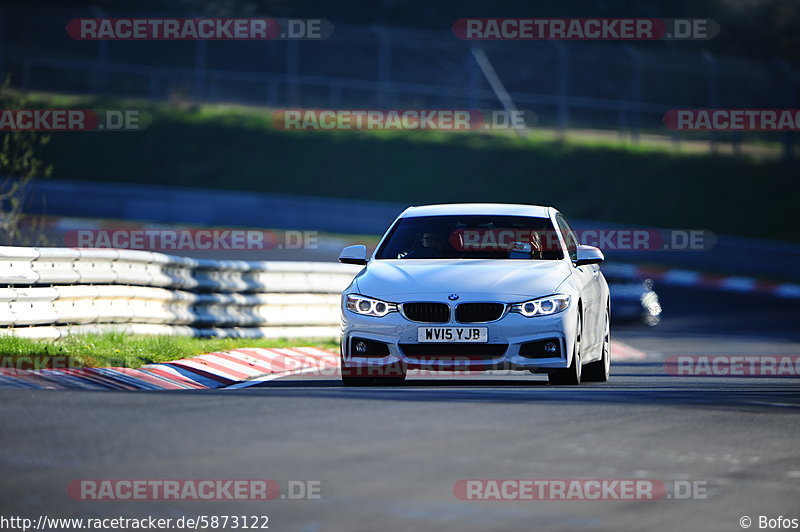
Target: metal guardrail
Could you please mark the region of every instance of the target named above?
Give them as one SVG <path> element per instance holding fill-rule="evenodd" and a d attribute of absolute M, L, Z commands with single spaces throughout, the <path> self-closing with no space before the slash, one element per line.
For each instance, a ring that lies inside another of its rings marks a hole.
<path fill-rule="evenodd" d="M 214 260 L 189 258 L 144 251 L 108 249 L 38 248 L 0 246 L 0 334 L 55 339 L 75 334 L 117 331 L 128 334 L 255 338 L 274 337 L 334 337 L 338 335 L 340 295 L 359 270 L 359 266 L 323 262 Z M 762 292 L 781 297 L 800 298 L 800 286 L 790 284 L 772 284 L 767 286 L 755 279 L 739 277 L 720 278 L 685 270 L 656 270 L 611 262 L 604 266 L 614 293 L 620 283 L 653 277 L 664 283 L 685 286 L 706 286 L 739 292 Z"/>
<path fill-rule="evenodd" d="M 361 200 L 174 187 L 169 186 L 41 179 L 36 179 L 27 189 L 26 213 L 97 218 L 119 218 L 157 223 L 181 223 L 223 227 L 238 226 L 243 227 L 323 231 L 332 233 L 383 234 L 398 214 L 406 208 L 407 204 Z M 648 263 L 680 268 L 721 272 L 728 274 L 794 280 L 800 280 L 800 270 L 795 266 L 800 260 L 800 246 L 796 243 L 722 235 L 718 235 L 713 248 L 707 250 L 671 251 L 631 251 L 604 249 L 607 260 L 624 263 Z M 575 219 L 570 219 L 576 229 L 658 229 L 654 227 Z"/>
<path fill-rule="evenodd" d="M 345 264 L 305 262 L 221 261 L 188 258 L 143 251 L 101 249 L 0 247 L 0 287 L 0 321 L 1 333 L 40 338 L 59 338 L 69 334 L 117 330 L 129 333 L 235 337 L 267 337 L 334 336 L 338 330 L 340 294 L 360 268 Z"/>

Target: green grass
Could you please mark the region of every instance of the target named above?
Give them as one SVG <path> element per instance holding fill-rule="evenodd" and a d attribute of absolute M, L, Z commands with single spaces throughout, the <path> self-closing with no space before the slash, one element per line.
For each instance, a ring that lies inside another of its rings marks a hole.
<path fill-rule="evenodd" d="M 787 213 L 795 211 L 795 184 L 798 166 L 771 159 L 672 150 L 669 144 L 633 144 L 626 139 L 568 137 L 563 141 L 543 131 L 522 138 L 508 133 L 372 132 L 288 132 L 273 130 L 268 109 L 226 105 L 173 107 L 158 103 L 33 94 L 31 106 L 141 109 L 152 115 L 152 124 L 142 132 L 53 133 L 43 155 L 53 166 L 53 178 L 126 182 L 391 201 L 418 204 L 441 202 L 490 201 L 554 205 L 570 217 L 671 228 L 708 229 L 716 233 L 800 241 L 800 234 L 786 220 Z"/>
<path fill-rule="evenodd" d="M 37 340 L 8 336 L 0 336 L 0 356 L 7 357 L 23 356 L 48 357 L 69 357 L 70 363 L 79 366 L 111 366 L 137 368 L 146 364 L 169 361 L 216 351 L 224 351 L 239 348 L 250 347 L 274 348 L 308 346 L 338 351 L 338 342 L 325 339 L 204 339 L 185 337 L 157 336 L 129 336 L 123 333 L 108 333 L 97 335 L 74 335 L 58 341 Z M 4 364 L 10 364 L 7 359 Z"/>

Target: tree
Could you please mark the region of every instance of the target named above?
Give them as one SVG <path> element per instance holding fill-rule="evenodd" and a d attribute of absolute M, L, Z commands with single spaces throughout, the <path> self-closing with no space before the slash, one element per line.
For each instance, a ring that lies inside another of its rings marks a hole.
<path fill-rule="evenodd" d="M 31 245 L 42 244 L 44 236 L 39 230 L 41 219 L 32 219 L 29 232 L 21 230 L 21 223 L 25 218 L 23 211 L 31 182 L 36 178 L 49 176 L 53 169 L 41 160 L 41 149 L 49 142 L 50 136 L 33 131 L 0 131 L 0 243 L 7 245 Z M 0 90 L 0 113 L 8 110 L 25 108 L 28 102 L 24 95 L 10 88 L 10 81 L 7 77 Z"/>

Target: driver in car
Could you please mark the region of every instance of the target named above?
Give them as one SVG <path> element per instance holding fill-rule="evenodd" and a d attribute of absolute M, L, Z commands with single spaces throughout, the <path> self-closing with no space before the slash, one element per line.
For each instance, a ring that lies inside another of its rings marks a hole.
<path fill-rule="evenodd" d="M 444 242 L 437 234 L 430 232 L 426 232 L 421 235 L 420 241 L 420 245 L 409 251 L 402 257 L 397 258 L 415 258 L 419 259 L 430 258 L 440 258 L 443 256 L 444 248 Z"/>

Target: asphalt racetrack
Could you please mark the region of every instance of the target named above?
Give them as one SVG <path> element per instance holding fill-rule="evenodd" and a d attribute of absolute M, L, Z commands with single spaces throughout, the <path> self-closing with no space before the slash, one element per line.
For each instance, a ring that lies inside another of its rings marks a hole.
<path fill-rule="evenodd" d="M 2 389 L 1 514 L 31 517 L 161 517 L 243 515 L 269 515 L 269 530 L 438 530 L 743 530 L 740 519 L 750 517 L 753 529 L 759 529 L 759 516 L 800 518 L 800 378 L 676 377 L 664 370 L 664 360 L 673 355 L 800 355 L 799 301 L 718 292 L 659 287 L 665 318 L 657 328 L 630 326 L 613 329 L 615 338 L 647 353 L 645 361 L 614 363 L 610 383 L 554 388 L 540 375 L 415 378 L 400 387 L 351 389 L 327 377 L 292 377 L 238 390 L 175 392 L 102 392 Z M 275 500 L 263 502 L 77 501 L 66 495 L 69 482 L 78 479 L 184 479 L 235 479 L 248 478 L 322 480 L 328 490 L 320 500 Z M 464 501 L 454 496 L 454 485 L 461 479 L 653 479 L 666 485 L 669 494 L 657 500 Z M 675 481 L 693 490 L 678 496 Z"/>

